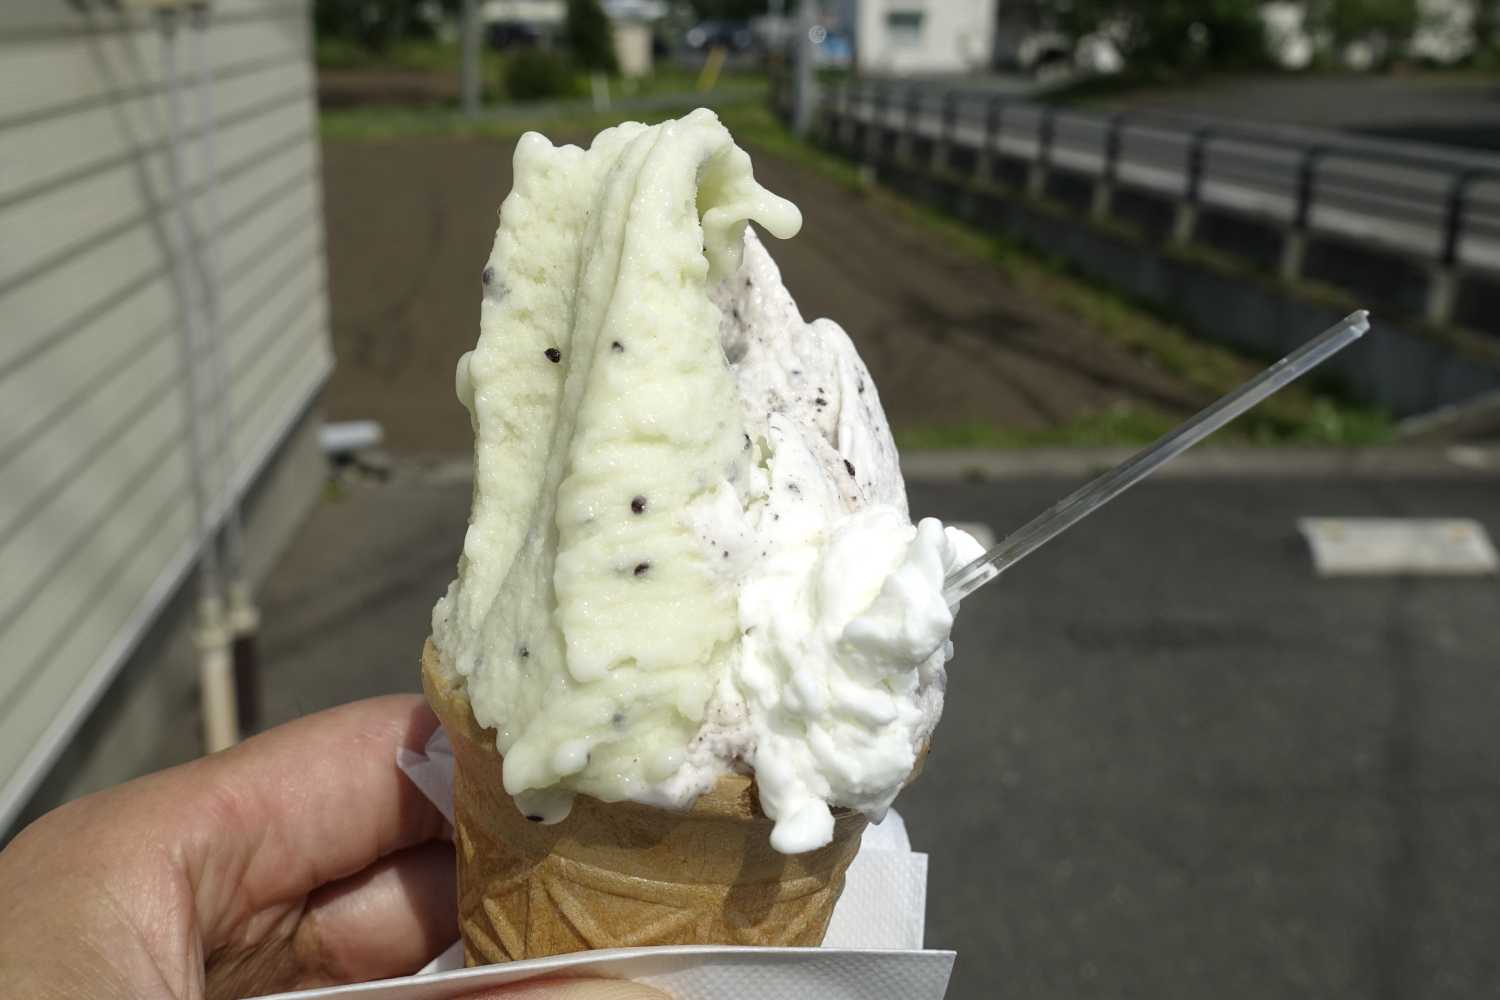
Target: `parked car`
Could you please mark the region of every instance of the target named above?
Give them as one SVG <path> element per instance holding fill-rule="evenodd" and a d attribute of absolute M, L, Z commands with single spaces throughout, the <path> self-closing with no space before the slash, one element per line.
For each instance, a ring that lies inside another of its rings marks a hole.
<path fill-rule="evenodd" d="M 722 20 L 707 20 L 699 23 L 687 31 L 684 40 L 689 50 L 705 52 L 714 48 L 723 48 L 733 55 L 750 51 L 756 46 L 755 35 L 748 21 Z"/>

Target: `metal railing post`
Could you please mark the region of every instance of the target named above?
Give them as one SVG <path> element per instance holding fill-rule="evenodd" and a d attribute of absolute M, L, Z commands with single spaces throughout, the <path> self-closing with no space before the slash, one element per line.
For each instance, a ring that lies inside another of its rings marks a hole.
<path fill-rule="evenodd" d="M 984 138 L 976 159 L 975 173 L 977 178 L 988 183 L 994 181 L 994 168 L 1004 109 L 1004 99 L 998 96 L 991 96 L 986 103 L 984 126 Z"/>
<path fill-rule="evenodd" d="M 1454 177 L 1445 200 L 1443 238 L 1438 260 L 1430 270 L 1425 309 L 1426 319 L 1433 324 L 1444 325 L 1451 323 L 1456 302 L 1461 247 L 1469 186 L 1484 172 L 1472 168 L 1461 171 Z"/>
<path fill-rule="evenodd" d="M 940 116 L 939 136 L 934 145 L 932 168 L 935 172 L 944 172 L 951 169 L 951 157 L 955 138 L 958 96 L 956 91 L 950 89 L 944 92 Z"/>
<path fill-rule="evenodd" d="M 867 99 L 867 115 L 865 133 L 865 158 L 868 163 L 875 164 L 880 158 L 883 134 L 885 127 L 885 114 L 888 95 L 885 84 L 871 84 Z"/>
<path fill-rule="evenodd" d="M 1186 244 L 1193 239 L 1198 220 L 1204 162 L 1207 144 L 1211 139 L 1214 131 L 1210 128 L 1205 127 L 1194 130 L 1189 147 L 1183 198 L 1177 204 L 1171 239 L 1174 244 Z"/>
<path fill-rule="evenodd" d="M 1315 191 L 1317 164 L 1325 152 L 1323 147 L 1313 146 L 1304 151 L 1298 171 L 1295 208 L 1292 224 L 1285 237 L 1278 270 L 1281 278 L 1286 281 L 1296 281 L 1300 279 L 1306 253 L 1307 237 Z"/>
<path fill-rule="evenodd" d="M 1055 127 L 1054 117 L 1055 112 L 1052 107 L 1044 105 L 1040 108 L 1039 115 L 1036 156 L 1028 169 L 1026 191 L 1030 197 L 1041 198 L 1046 192 L 1050 153 Z"/>
<path fill-rule="evenodd" d="M 1105 138 L 1105 145 L 1100 174 L 1096 179 L 1092 194 L 1090 213 L 1095 220 L 1107 218 L 1112 210 L 1123 129 L 1128 113 L 1120 112 L 1110 116 Z"/>
<path fill-rule="evenodd" d="M 905 114 L 903 124 L 897 131 L 896 156 L 898 160 L 908 161 L 913 158 L 915 146 L 915 131 L 921 96 L 920 88 L 914 84 L 908 84 L 904 94 L 904 106 Z"/>
<path fill-rule="evenodd" d="M 842 148 L 849 148 L 854 144 L 856 123 L 853 111 L 852 85 L 847 81 L 842 81 L 838 87 L 837 118 L 837 127 L 834 138 Z"/>

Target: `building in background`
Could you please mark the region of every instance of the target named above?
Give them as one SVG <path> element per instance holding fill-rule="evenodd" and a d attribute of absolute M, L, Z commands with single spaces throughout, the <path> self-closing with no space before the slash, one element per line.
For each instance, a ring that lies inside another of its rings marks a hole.
<path fill-rule="evenodd" d="M 859 0 L 855 29 L 855 62 L 859 72 L 875 74 L 941 74 L 986 71 L 992 63 L 996 24 L 996 0 Z"/>
<path fill-rule="evenodd" d="M 653 46 L 655 25 L 668 15 L 668 6 L 664 0 L 605 0 L 602 6 L 611 23 L 612 38 L 617 62 L 622 75 L 628 78 L 637 78 L 650 75 L 653 70 Z"/>
<path fill-rule="evenodd" d="M 192 469 L 201 466 L 212 509 L 221 514 L 232 494 L 246 503 L 245 573 L 252 584 L 267 571 L 323 488 L 327 469 L 317 442 L 319 392 L 331 369 L 309 1 L 217 0 L 204 35 L 184 15 L 169 40 L 158 18 L 131 5 L 10 0 L 0 5 L 0 456 L 0 776 L 0 842 L 16 820 L 86 792 L 200 753 L 197 670 L 191 639 L 192 570 L 199 553 Z M 204 339 L 187 351 L 181 332 L 190 309 L 202 315 L 209 294 L 217 295 L 227 361 L 222 393 L 186 392 L 186 364 L 208 365 Z M 212 72 L 211 92 L 194 92 L 190 71 L 200 50 Z M 211 200 L 206 166 L 211 120 L 218 195 Z M 217 419 L 216 399 L 227 399 L 233 423 L 228 442 Z M 187 92 L 175 105 L 169 98 L 169 58 Z M 188 427 L 204 434 L 205 462 L 194 462 Z M 171 133 L 185 138 L 181 172 L 173 171 Z"/>

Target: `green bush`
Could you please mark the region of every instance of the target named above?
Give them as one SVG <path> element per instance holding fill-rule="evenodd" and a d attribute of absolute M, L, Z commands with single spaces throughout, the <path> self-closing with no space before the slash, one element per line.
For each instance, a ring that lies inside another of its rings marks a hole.
<path fill-rule="evenodd" d="M 566 11 L 565 34 L 567 42 L 579 64 L 585 71 L 615 74 L 618 70 L 610 23 L 597 0 L 568 0 Z"/>
<path fill-rule="evenodd" d="M 504 72 L 505 89 L 510 98 L 523 101 L 573 96 L 576 91 L 574 70 L 569 60 L 558 52 L 533 48 L 519 51 L 508 57 Z"/>

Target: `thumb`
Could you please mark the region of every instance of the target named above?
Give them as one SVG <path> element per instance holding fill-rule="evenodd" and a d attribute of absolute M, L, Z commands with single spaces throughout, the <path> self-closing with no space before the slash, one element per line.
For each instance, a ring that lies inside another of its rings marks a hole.
<path fill-rule="evenodd" d="M 652 987 L 623 980 L 605 979 L 540 979 L 466 995 L 462 1000 L 673 1000 L 667 994 Z"/>

